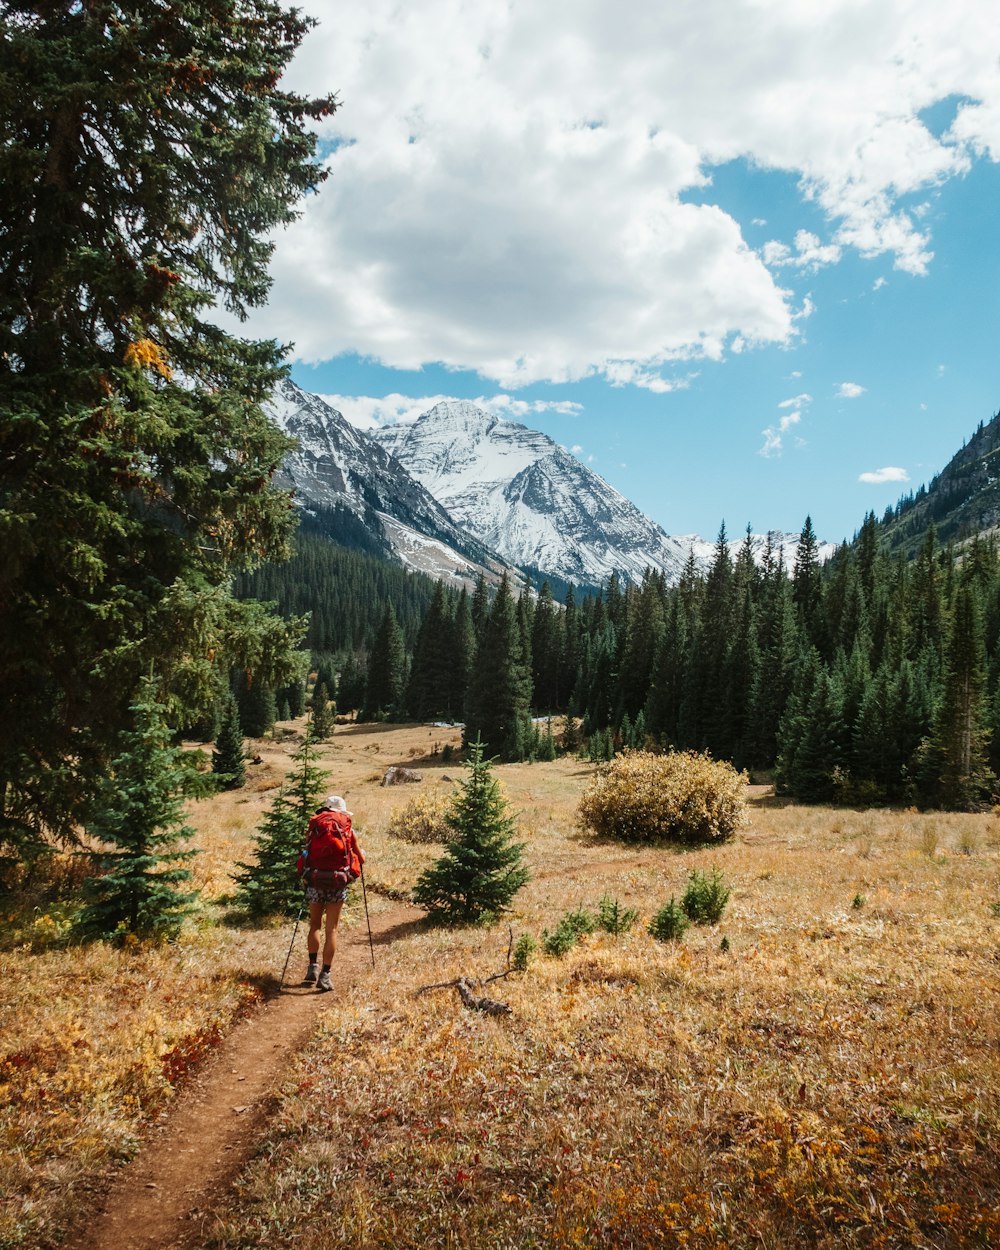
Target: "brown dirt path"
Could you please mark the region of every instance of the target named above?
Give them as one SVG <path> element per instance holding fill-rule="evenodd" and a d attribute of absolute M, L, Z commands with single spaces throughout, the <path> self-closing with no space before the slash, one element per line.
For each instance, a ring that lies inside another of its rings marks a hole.
<path fill-rule="evenodd" d="M 333 968 L 334 994 L 324 994 L 299 983 L 305 959 L 305 945 L 301 925 L 283 991 L 238 1024 L 193 1080 L 183 1089 L 165 1123 L 152 1131 L 137 1156 L 117 1175 L 93 1212 L 80 1212 L 64 1245 L 67 1250 L 186 1250 L 203 1244 L 203 1229 L 216 1203 L 251 1156 L 267 1121 L 269 1096 L 282 1079 L 296 1053 L 314 1032 L 320 1012 L 342 991 L 362 993 L 372 972 L 367 929 L 339 930 L 337 956 Z M 406 934 L 423 914 L 413 907 L 397 906 L 373 918 L 372 929 L 376 950 Z"/>

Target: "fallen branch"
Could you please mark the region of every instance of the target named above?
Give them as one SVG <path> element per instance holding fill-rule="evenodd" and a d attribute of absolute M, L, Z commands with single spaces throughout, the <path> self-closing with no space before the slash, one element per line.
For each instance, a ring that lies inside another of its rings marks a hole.
<path fill-rule="evenodd" d="M 508 1004 L 483 996 L 476 996 L 472 991 L 469 981 L 464 977 L 459 977 L 450 981 L 422 986 L 417 989 L 416 994 L 419 995 L 432 990 L 447 988 L 456 988 L 465 1006 L 493 1015 L 512 1015 L 512 1009 Z M 477 986 L 483 982 L 476 982 Z"/>
<path fill-rule="evenodd" d="M 469 1008 L 493 1015 L 512 1015 L 512 1008 L 506 1003 L 484 996 L 478 996 L 473 993 L 471 984 L 467 978 L 462 976 L 448 981 L 421 986 L 416 991 L 417 996 L 432 990 L 451 988 L 457 989 L 464 1005 Z M 505 970 L 474 982 L 478 988 L 496 979 L 505 979 L 514 970 L 511 965 L 511 955 L 513 944 L 513 931 L 511 927 L 507 956 L 507 966 Z"/>

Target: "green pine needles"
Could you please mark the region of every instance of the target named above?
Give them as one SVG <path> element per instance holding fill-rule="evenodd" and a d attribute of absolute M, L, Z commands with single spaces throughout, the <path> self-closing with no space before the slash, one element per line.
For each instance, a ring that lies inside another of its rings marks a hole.
<path fill-rule="evenodd" d="M 292 757 L 294 767 L 289 780 L 279 789 L 257 833 L 252 839 L 254 846 L 253 863 L 237 863 L 234 877 L 237 887 L 234 900 L 238 908 L 256 920 L 268 916 L 296 915 L 302 900 L 302 887 L 296 876 L 297 857 L 303 847 L 308 822 L 316 807 L 327 779 L 327 773 L 316 767 L 317 741 L 310 728 L 300 748 Z"/>
<path fill-rule="evenodd" d="M 442 856 L 418 878 L 412 899 L 425 908 L 435 922 L 454 925 L 488 923 L 496 919 L 530 878 L 522 859 L 525 844 L 514 841 L 515 818 L 509 814 L 507 802 L 491 769 L 492 761 L 483 758 L 483 743 L 477 735 L 467 761 L 468 777 L 457 785 L 446 820 L 455 835 Z"/>
<path fill-rule="evenodd" d="M 232 693 L 228 691 L 223 704 L 215 747 L 212 756 L 212 770 L 221 789 L 239 789 L 246 783 L 246 758 L 244 741 L 237 702 Z"/>
<path fill-rule="evenodd" d="M 185 917 L 192 913 L 197 892 L 185 888 L 192 878 L 187 863 L 197 852 L 183 845 L 195 831 L 184 823 L 182 797 L 196 788 L 194 769 L 185 761 L 182 749 L 171 745 L 171 732 L 157 698 L 155 680 L 146 678 L 132 707 L 133 727 L 120 735 L 120 752 L 112 761 L 97 796 L 94 812 L 87 824 L 87 833 L 105 846 L 90 854 L 98 873 L 85 881 L 84 904 L 75 924 L 76 935 L 85 939 L 102 938 L 122 942 L 132 938 L 156 941 L 175 937 Z"/>

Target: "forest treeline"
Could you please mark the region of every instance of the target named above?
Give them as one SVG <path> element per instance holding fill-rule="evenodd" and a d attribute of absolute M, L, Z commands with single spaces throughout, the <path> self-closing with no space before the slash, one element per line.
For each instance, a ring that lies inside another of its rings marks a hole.
<path fill-rule="evenodd" d="M 709 569 L 700 572 L 692 556 L 676 586 L 651 570 L 637 586 L 613 578 L 599 591 L 557 603 L 545 583 L 537 593 L 505 582 L 491 591 L 482 580 L 472 594 L 423 581 L 427 607 L 414 627 L 415 590 L 398 601 L 386 586 L 375 617 L 375 633 L 360 644 L 369 576 L 352 586 L 346 578 L 351 561 L 308 544 L 309 559 L 337 561 L 336 593 L 320 577 L 314 585 L 313 611 L 329 612 L 334 602 L 353 629 L 313 657 L 341 712 L 357 708 L 363 717 L 465 720 L 468 741 L 479 733 L 491 752 L 511 760 L 552 749 L 536 720 L 556 717 L 559 739 L 600 759 L 623 747 L 647 745 L 703 750 L 757 773 L 774 773 L 780 788 L 802 800 L 968 807 L 989 800 L 1000 765 L 1000 574 L 995 540 L 979 537 L 959 549 L 941 546 L 931 525 L 914 559 L 880 550 L 880 526 L 870 514 L 855 538 L 821 566 L 810 519 L 805 523 L 791 568 L 771 545 L 755 563 L 749 537 L 733 559 L 722 528 Z M 275 590 L 294 563 L 271 570 Z M 311 606 L 305 581 L 295 610 Z M 409 605 L 401 622 L 394 603 Z"/>

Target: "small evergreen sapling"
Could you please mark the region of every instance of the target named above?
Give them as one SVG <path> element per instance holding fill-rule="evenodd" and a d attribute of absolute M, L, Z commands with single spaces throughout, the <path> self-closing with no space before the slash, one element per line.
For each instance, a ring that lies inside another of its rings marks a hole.
<path fill-rule="evenodd" d="M 537 947 L 537 943 L 533 936 L 527 933 L 520 936 L 514 946 L 511 963 L 512 967 L 518 971 L 527 971 L 533 954 Z"/>
<path fill-rule="evenodd" d="M 680 941 L 691 924 L 679 903 L 672 896 L 670 901 L 657 912 L 649 926 L 648 931 L 654 938 L 660 941 Z"/>
<path fill-rule="evenodd" d="M 196 770 L 185 761 L 183 751 L 171 744 L 171 732 L 156 696 L 156 682 L 151 678 L 144 678 L 132 707 L 133 727 L 120 735 L 120 750 L 103 779 L 86 831 L 106 847 L 90 854 L 100 874 L 88 879 L 84 887 L 84 905 L 74 926 L 79 937 L 90 938 L 165 940 L 176 935 L 185 917 L 193 911 L 197 892 L 184 889 L 192 874 L 186 864 L 197 852 L 183 845 L 195 831 L 184 823 L 182 796 L 198 789 Z"/>
<path fill-rule="evenodd" d="M 316 739 L 308 732 L 302 745 L 292 758 L 294 768 L 285 784 L 279 789 L 257 833 L 252 839 L 254 846 L 254 863 L 237 863 L 235 903 L 249 915 L 257 919 L 270 915 L 295 915 L 301 903 L 302 887 L 296 877 L 296 861 L 304 843 L 308 822 L 318 803 L 328 775 L 316 766 Z"/>
<path fill-rule="evenodd" d="M 221 788 L 227 790 L 241 788 L 245 783 L 245 749 L 237 702 L 231 692 L 226 695 L 223 705 L 215 749 L 212 753 L 212 772 L 216 777 Z"/>
<path fill-rule="evenodd" d="M 681 902 L 685 915 L 696 924 L 717 924 L 724 912 L 730 896 L 730 889 L 725 883 L 722 873 L 714 867 L 709 877 L 699 870 L 692 871 Z"/>
<path fill-rule="evenodd" d="M 614 935 L 620 935 L 630 930 L 638 920 L 638 911 L 633 908 L 623 907 L 617 898 L 612 899 L 610 895 L 606 895 L 600 900 L 598 915 L 598 926 L 604 931 Z"/>
<path fill-rule="evenodd" d="M 432 919 L 445 924 L 489 923 L 508 905 L 529 878 L 529 872 L 521 861 L 525 844 L 514 841 L 515 820 L 508 812 L 507 802 L 491 769 L 491 761 L 483 758 L 483 745 L 478 736 L 471 746 L 467 762 L 468 774 L 452 796 L 447 822 L 455 834 L 443 855 L 419 877 L 413 892 L 414 901 L 427 909 Z"/>

